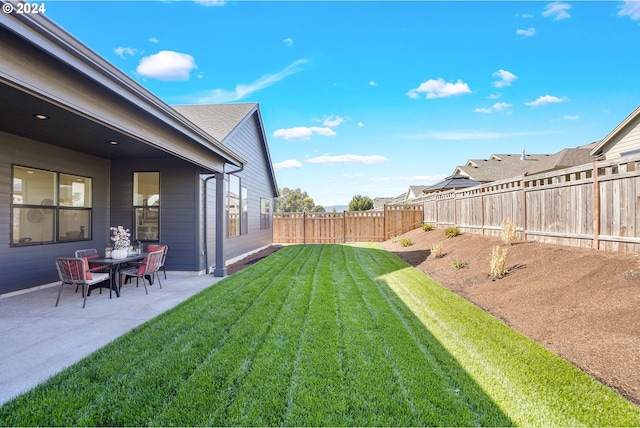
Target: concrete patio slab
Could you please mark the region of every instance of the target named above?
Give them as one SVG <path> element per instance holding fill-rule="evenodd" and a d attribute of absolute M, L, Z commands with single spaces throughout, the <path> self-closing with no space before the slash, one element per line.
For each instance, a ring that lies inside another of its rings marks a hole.
<path fill-rule="evenodd" d="M 161 272 L 162 290 L 156 281 L 148 290 L 147 296 L 143 286 L 136 287 L 135 283 L 123 285 L 119 299 L 114 293 L 111 300 L 107 289 L 93 291 L 87 299 L 86 308 L 82 308 L 83 299 L 81 292 L 76 293 L 73 287 L 64 287 L 58 307 L 54 307 L 59 287 L 54 286 L 7 297 L 0 298 L 0 359 L 2 366 L 0 373 L 0 404 L 28 390 L 139 325 L 170 309 L 220 280 L 210 275 L 191 275 L 179 272 L 168 272 L 166 281 Z"/>

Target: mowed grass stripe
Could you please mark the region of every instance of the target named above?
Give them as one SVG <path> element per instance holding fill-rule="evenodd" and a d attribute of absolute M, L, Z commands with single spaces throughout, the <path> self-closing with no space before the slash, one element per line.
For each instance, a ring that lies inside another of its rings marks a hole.
<path fill-rule="evenodd" d="M 332 426 L 344 424 L 345 406 L 346 399 L 343 388 L 343 377 L 338 348 L 338 326 L 336 322 L 336 311 L 331 270 L 332 253 L 336 250 L 335 246 L 315 246 L 319 254 L 319 261 L 315 267 L 312 280 L 313 287 L 296 358 L 296 367 L 289 394 L 289 404 L 282 424 L 286 426 Z"/>
<path fill-rule="evenodd" d="M 369 277 L 360 271 L 353 272 L 350 266 L 354 263 L 347 253 L 349 247 L 337 246 L 335 259 L 331 269 L 338 291 L 337 300 L 341 317 L 340 323 L 344 359 L 345 385 L 349 399 L 346 410 L 347 419 L 345 423 L 349 425 L 373 425 L 377 426 L 398 425 L 408 425 L 412 414 L 412 409 L 395 377 L 394 370 L 388 359 L 375 322 L 359 289 L 357 284 L 365 284 L 370 281 Z"/>

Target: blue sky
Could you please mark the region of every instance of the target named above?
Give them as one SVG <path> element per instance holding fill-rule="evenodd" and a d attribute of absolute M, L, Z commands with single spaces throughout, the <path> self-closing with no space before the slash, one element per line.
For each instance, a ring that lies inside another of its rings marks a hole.
<path fill-rule="evenodd" d="M 347 204 L 355 193 L 375 197 L 400 195 L 411 185 L 430 185 L 451 174 L 457 165 L 496 153 L 550 153 L 602 139 L 640 104 L 640 58 L 635 47 L 640 46 L 640 1 L 523 2 L 497 1 L 322 2 L 116 1 L 47 1 L 46 15 L 169 104 L 259 102 L 279 187 L 302 188 L 320 205 Z"/>

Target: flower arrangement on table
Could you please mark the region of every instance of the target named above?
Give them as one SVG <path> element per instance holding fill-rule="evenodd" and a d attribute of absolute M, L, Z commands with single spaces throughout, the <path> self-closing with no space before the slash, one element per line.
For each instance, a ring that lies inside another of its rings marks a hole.
<path fill-rule="evenodd" d="M 115 227 L 110 227 L 111 233 L 111 240 L 114 244 L 114 249 L 111 253 L 111 257 L 115 259 L 123 259 L 127 257 L 131 241 L 130 240 L 130 230 L 125 228 L 121 226 Z"/>
<path fill-rule="evenodd" d="M 110 227 L 112 234 L 111 239 L 114 243 L 115 249 L 125 249 L 129 247 L 131 243 L 130 240 L 130 230 L 125 228 L 121 226 L 115 227 Z"/>

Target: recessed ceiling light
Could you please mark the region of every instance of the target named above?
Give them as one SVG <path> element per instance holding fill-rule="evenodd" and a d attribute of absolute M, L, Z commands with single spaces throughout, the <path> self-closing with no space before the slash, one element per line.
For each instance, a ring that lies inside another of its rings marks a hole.
<path fill-rule="evenodd" d="M 117 145 L 120 144 L 116 141 L 110 141 L 109 143 L 112 145 Z"/>
<path fill-rule="evenodd" d="M 33 116 L 38 119 L 41 120 L 45 120 L 49 119 L 48 116 L 41 114 L 34 114 Z"/>

